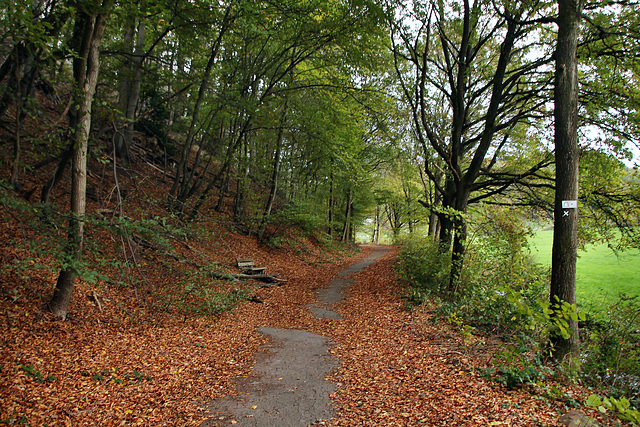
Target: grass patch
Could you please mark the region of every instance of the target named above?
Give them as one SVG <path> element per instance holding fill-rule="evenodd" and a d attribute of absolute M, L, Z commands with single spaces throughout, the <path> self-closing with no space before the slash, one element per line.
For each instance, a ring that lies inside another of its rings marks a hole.
<path fill-rule="evenodd" d="M 578 252 L 577 275 L 577 295 L 579 305 L 592 305 L 596 307 L 610 304 L 621 293 L 631 296 L 640 295 L 640 251 L 636 249 L 615 253 L 603 243 L 599 245 L 588 245 L 586 249 Z M 544 265 L 551 265 L 553 230 L 542 230 L 537 232 L 531 243 L 533 255 L 537 261 Z"/>

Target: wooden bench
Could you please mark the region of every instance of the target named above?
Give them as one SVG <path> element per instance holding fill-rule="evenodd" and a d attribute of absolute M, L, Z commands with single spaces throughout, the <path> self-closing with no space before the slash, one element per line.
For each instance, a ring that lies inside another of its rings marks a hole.
<path fill-rule="evenodd" d="M 257 267 L 253 259 L 249 258 L 243 259 L 245 258 L 237 258 L 237 264 L 238 268 L 245 274 L 250 275 L 254 275 L 263 274 L 268 267 Z"/>

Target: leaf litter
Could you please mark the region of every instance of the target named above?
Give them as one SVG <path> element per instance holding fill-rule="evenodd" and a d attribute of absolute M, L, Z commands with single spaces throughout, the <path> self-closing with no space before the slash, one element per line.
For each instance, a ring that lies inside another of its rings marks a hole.
<path fill-rule="evenodd" d="M 461 337 L 441 324 L 431 322 L 425 310 L 408 311 L 398 294 L 400 289 L 393 269 L 395 251 L 354 277 L 356 282 L 348 289 L 347 299 L 334 308 L 343 316 L 342 320 L 316 319 L 306 306 L 316 300 L 317 292 L 342 270 L 368 254 L 372 250 L 364 246 L 361 252 L 332 263 L 310 263 L 308 255 L 303 262 L 297 252 L 266 250 L 242 235 L 231 241 L 226 235 L 227 265 L 236 254 L 247 254 L 289 280 L 285 285 L 271 288 L 249 287 L 260 303 L 245 301 L 233 310 L 216 316 L 179 316 L 170 309 L 163 310 L 151 304 L 152 298 L 136 295 L 136 289 L 108 284 L 96 288 L 81 281 L 76 287 L 71 320 L 63 322 L 55 320 L 41 307 L 55 278 L 49 273 L 32 274 L 29 281 L 6 273 L 3 277 L 0 324 L 2 330 L 0 356 L 0 422 L 30 425 L 179 426 L 198 426 L 208 419 L 207 406 L 212 400 L 236 393 L 236 380 L 249 377 L 257 355 L 267 338 L 255 330 L 259 326 L 305 330 L 330 337 L 336 345 L 331 349 L 341 367 L 329 377 L 339 386 L 333 398 L 337 417 L 324 423 L 331 426 L 448 425 L 554 425 L 563 409 L 554 402 L 524 391 L 512 391 L 475 374 L 473 367 L 486 361 L 464 351 L 459 344 Z M 18 284 L 21 297 L 12 299 L 9 291 Z M 13 255 L 5 246 L 5 260 Z M 201 251 L 193 241 L 191 251 Z M 166 271 L 157 274 L 167 280 Z"/>

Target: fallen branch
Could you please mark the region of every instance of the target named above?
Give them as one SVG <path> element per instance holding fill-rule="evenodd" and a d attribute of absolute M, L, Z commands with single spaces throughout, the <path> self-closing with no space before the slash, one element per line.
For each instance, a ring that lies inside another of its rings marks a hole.
<path fill-rule="evenodd" d="M 286 279 L 278 279 L 276 275 L 262 274 L 232 274 L 231 276 L 237 279 L 245 279 L 243 280 L 252 279 L 259 280 L 268 283 L 276 283 L 280 284 L 288 282 Z"/>

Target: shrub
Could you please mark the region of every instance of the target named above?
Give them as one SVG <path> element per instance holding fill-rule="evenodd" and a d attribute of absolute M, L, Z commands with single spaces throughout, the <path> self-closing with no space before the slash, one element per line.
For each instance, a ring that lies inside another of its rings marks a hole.
<path fill-rule="evenodd" d="M 611 304 L 603 315 L 598 312 L 590 317 L 582 324 L 583 350 L 583 372 L 586 377 L 600 387 L 608 388 L 610 392 L 616 395 L 627 395 L 636 405 L 640 405 L 640 350 L 640 299 L 636 296 L 631 297 L 622 295 Z"/>
<path fill-rule="evenodd" d="M 549 320 L 548 285 L 548 270 L 533 261 L 528 249 L 527 240 L 531 232 L 522 219 L 508 210 L 493 209 L 473 216 L 468 250 L 461 279 L 461 293 L 455 301 L 440 301 L 436 309 L 437 317 L 445 319 L 464 330 L 470 325 L 472 330 L 501 334 L 504 344 L 493 359 L 495 366 L 485 372 L 510 387 L 534 383 L 552 372 L 544 366 L 545 349 L 549 332 L 553 326 Z M 439 297 L 445 289 L 449 278 L 450 252 L 440 250 L 438 243 L 431 240 L 414 240 L 406 241 L 399 258 L 398 267 L 403 280 L 411 285 L 408 297 L 410 302 L 422 302 L 429 297 Z"/>
<path fill-rule="evenodd" d="M 423 302 L 430 296 L 440 296 L 446 288 L 449 278 L 450 265 L 451 261 L 449 252 L 442 250 L 436 241 L 430 238 L 411 238 L 405 242 L 397 260 L 397 268 L 401 281 L 408 285 L 407 299 L 412 303 L 419 304 Z"/>
<path fill-rule="evenodd" d="M 528 247 L 528 237 L 532 235 L 523 218 L 506 208 L 502 209 L 494 208 L 490 211 L 482 211 L 472 217 L 474 220 L 470 227 L 472 231 L 462 279 L 466 294 L 450 308 L 461 314 L 465 322 L 481 328 L 507 335 L 517 336 L 519 331 L 526 330 L 528 335 L 543 340 L 548 327 L 544 310 L 548 296 L 549 270 L 534 262 Z"/>
<path fill-rule="evenodd" d="M 304 233 L 308 234 L 325 225 L 325 222 L 318 209 L 317 205 L 310 202 L 298 201 L 300 202 L 290 203 L 275 212 L 270 218 L 270 222 L 274 227 L 273 235 L 281 235 L 289 228 L 294 226 L 300 228 Z"/>

